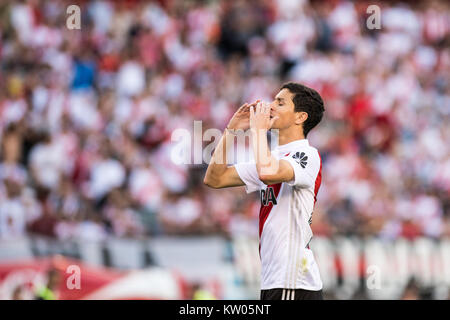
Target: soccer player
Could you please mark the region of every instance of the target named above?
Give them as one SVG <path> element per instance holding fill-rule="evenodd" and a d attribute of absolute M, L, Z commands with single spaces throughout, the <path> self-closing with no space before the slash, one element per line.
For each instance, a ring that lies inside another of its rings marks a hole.
<path fill-rule="evenodd" d="M 319 94 L 314 90 L 298 83 L 288 83 L 283 85 L 272 103 L 264 103 L 258 100 L 251 104 L 245 104 L 240 107 L 229 122 L 220 141 L 215 150 L 205 175 L 204 183 L 213 188 L 222 188 L 238 186 L 245 186 L 247 193 L 260 191 L 261 205 L 259 216 L 259 228 L 261 268 L 261 300 L 290 300 L 323 299 L 322 290 L 322 283 L 317 265 L 309 245 L 312 235 L 311 227 L 312 214 L 321 181 L 321 159 L 318 151 L 310 145 L 306 138 L 309 132 L 321 121 L 324 110 L 323 102 Z M 250 129 L 250 135 L 253 148 L 254 161 L 228 166 L 226 161 L 227 149 L 227 141 L 238 129 L 245 130 Z M 267 138 L 267 130 L 278 129 L 279 144 L 273 151 L 269 149 Z"/>

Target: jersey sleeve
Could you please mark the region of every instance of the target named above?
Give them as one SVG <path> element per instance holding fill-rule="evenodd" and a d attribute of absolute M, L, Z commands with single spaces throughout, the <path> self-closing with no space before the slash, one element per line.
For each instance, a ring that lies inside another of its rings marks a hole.
<path fill-rule="evenodd" d="M 286 183 L 291 186 L 296 186 L 302 188 L 307 188 L 314 187 L 316 179 L 320 169 L 320 157 L 317 150 L 310 148 L 297 151 L 293 152 L 292 151 L 289 155 L 282 158 L 279 160 L 284 160 L 290 163 L 294 171 L 294 179 Z"/>
<path fill-rule="evenodd" d="M 239 163 L 234 165 L 235 168 L 240 178 L 245 184 L 246 193 L 250 193 L 256 191 L 261 190 L 263 186 L 263 182 L 259 180 L 259 177 L 257 171 L 255 162 L 247 162 L 243 163 Z"/>

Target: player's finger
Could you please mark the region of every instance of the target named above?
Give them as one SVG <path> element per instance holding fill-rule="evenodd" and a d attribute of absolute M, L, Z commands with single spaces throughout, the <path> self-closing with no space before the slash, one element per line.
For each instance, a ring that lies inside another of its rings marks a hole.
<path fill-rule="evenodd" d="M 256 106 L 257 104 L 258 103 L 262 100 L 259 99 L 255 101 L 250 104 L 250 106 Z"/>
<path fill-rule="evenodd" d="M 270 104 L 266 102 L 265 105 L 265 113 L 268 114 L 269 114 L 270 110 Z"/>
<path fill-rule="evenodd" d="M 247 103 L 246 105 L 242 110 L 242 112 L 249 112 L 251 106 L 252 105 Z"/>
<path fill-rule="evenodd" d="M 267 103 L 263 102 L 261 104 L 261 114 L 262 112 L 265 116 L 267 113 L 267 109 L 266 104 Z"/>
<path fill-rule="evenodd" d="M 255 114 L 255 106 L 251 106 L 250 109 L 250 117 L 253 117 Z"/>
<path fill-rule="evenodd" d="M 244 103 L 238 110 L 238 112 L 244 111 L 246 107 L 247 108 L 248 107 L 248 103 Z"/>

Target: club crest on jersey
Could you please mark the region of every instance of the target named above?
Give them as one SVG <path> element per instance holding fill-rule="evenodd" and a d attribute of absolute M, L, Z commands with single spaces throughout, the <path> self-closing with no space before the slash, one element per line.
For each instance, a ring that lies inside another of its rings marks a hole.
<path fill-rule="evenodd" d="M 270 204 L 268 203 L 272 203 L 273 205 L 277 205 L 277 202 L 275 194 L 273 187 L 270 186 L 265 189 L 267 190 L 261 190 L 261 195 L 260 193 L 261 198 L 261 202 L 262 206 L 266 206 Z"/>
<path fill-rule="evenodd" d="M 302 168 L 305 168 L 307 164 L 308 156 L 306 156 L 304 152 L 297 152 L 292 156 L 295 161 L 300 164 Z"/>

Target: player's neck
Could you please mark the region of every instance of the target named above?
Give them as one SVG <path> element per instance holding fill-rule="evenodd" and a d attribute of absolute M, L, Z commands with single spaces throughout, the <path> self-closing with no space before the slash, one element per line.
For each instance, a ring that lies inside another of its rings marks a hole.
<path fill-rule="evenodd" d="M 284 145 L 293 141 L 305 139 L 305 138 L 301 129 L 300 131 L 297 126 L 293 126 L 285 129 L 279 129 L 278 144 L 279 145 Z"/>

